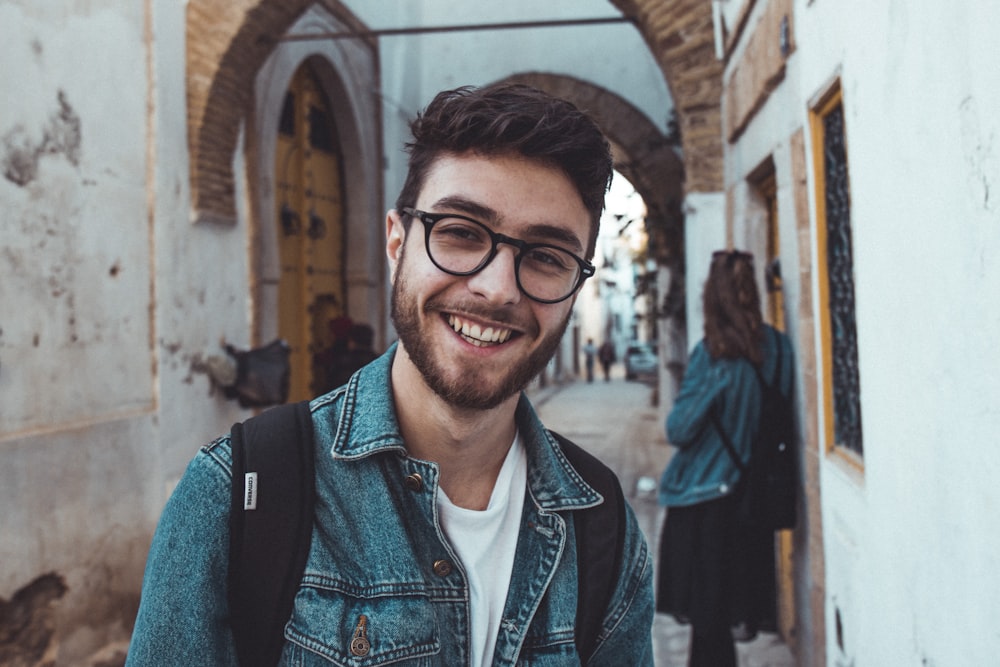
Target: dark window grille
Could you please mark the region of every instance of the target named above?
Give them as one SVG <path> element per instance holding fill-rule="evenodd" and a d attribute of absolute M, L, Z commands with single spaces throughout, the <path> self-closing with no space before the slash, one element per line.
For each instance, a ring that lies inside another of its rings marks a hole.
<path fill-rule="evenodd" d="M 832 374 L 835 442 L 861 455 L 863 451 L 854 282 L 847 155 L 845 139 L 843 107 L 839 103 L 823 118 L 825 191 L 827 246 L 827 268 L 832 354 Z"/>

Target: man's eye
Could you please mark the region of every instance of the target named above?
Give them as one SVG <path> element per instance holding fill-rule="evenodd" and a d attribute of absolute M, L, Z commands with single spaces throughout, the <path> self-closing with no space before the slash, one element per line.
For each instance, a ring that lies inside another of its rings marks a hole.
<path fill-rule="evenodd" d="M 532 248 L 524 258 L 539 268 L 545 268 L 549 270 L 556 270 L 561 271 L 572 270 L 574 263 L 568 254 L 562 251 L 553 248 L 541 247 L 541 248 Z"/>
<path fill-rule="evenodd" d="M 483 242 L 487 235 L 483 230 L 472 224 L 442 220 L 434 229 L 435 233 L 443 238 L 454 241 L 479 242 Z"/>

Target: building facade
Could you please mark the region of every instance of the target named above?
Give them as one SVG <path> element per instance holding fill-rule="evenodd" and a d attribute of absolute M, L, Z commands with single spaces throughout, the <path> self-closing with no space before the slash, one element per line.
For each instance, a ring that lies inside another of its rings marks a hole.
<path fill-rule="evenodd" d="M 767 317 L 791 335 L 797 354 L 804 493 L 799 528 L 780 536 L 783 585 L 780 610 L 783 628 L 802 665 L 987 665 L 1000 647 L 1000 637 L 986 625 L 999 605 L 994 598 L 997 540 L 988 526 L 1000 496 L 985 446 L 999 422 L 995 409 L 1000 386 L 986 378 L 996 373 L 1000 358 L 990 352 L 1000 330 L 991 307 L 1000 286 L 998 206 L 993 195 L 1000 180 L 999 122 L 994 112 L 1000 95 L 987 28 L 998 16 L 996 7 L 967 1 L 944 6 L 927 2 L 830 2 L 823 0 L 713 2 L 716 51 L 722 65 L 721 115 L 723 224 L 687 229 L 688 323 L 695 321 L 697 280 L 704 279 L 711 247 L 736 247 L 756 254 Z"/>

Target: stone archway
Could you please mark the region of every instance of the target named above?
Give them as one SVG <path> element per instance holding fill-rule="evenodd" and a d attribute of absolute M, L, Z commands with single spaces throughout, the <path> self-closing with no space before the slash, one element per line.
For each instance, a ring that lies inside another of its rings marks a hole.
<path fill-rule="evenodd" d="M 685 193 L 723 191 L 723 161 L 721 104 L 723 63 L 715 55 L 713 20 L 711 3 L 704 0 L 608 0 L 616 7 L 633 20 L 649 46 L 651 52 L 659 64 L 670 91 L 678 115 L 685 169 Z"/>
<path fill-rule="evenodd" d="M 275 49 L 278 39 L 310 6 L 318 6 L 339 17 L 351 28 L 362 28 L 361 24 L 335 0 L 234 0 L 223 3 L 212 0 L 190 0 L 186 9 L 186 47 L 188 130 L 192 216 L 193 220 L 233 224 L 236 219 L 235 184 L 231 158 L 236 153 L 241 122 L 253 101 L 254 79 L 262 65 Z"/>

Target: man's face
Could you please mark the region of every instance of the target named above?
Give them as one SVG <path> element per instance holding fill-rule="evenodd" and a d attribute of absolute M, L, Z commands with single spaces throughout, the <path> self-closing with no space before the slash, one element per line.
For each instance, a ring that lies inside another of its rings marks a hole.
<path fill-rule="evenodd" d="M 453 276 L 435 267 L 426 253 L 423 222 L 413 219 L 408 235 L 404 231 L 399 212 L 392 211 L 387 220 L 387 251 L 393 270 L 392 315 L 404 355 L 397 355 L 397 363 L 412 364 L 425 382 L 437 395 L 456 408 L 491 409 L 521 391 L 544 367 L 554 353 L 567 326 L 575 296 L 553 305 L 534 302 L 519 290 L 515 275 L 515 247 L 501 243 L 495 259 L 478 273 L 470 276 Z M 487 157 L 465 154 L 441 156 L 431 167 L 414 208 L 431 213 L 457 213 L 476 219 L 496 231 L 524 241 L 552 243 L 583 257 L 590 235 L 589 215 L 571 181 L 560 170 L 516 157 Z"/>

